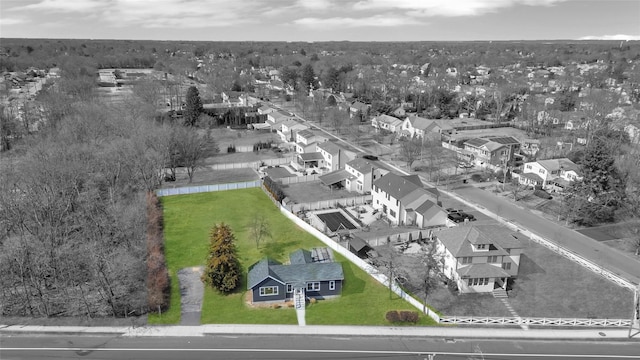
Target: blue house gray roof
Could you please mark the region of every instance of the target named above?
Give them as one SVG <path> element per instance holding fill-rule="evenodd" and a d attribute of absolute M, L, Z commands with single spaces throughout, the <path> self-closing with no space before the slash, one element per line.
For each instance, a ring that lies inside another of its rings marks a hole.
<path fill-rule="evenodd" d="M 252 289 L 266 279 L 270 277 L 279 282 L 293 284 L 304 284 L 308 282 L 338 280 L 344 280 L 344 275 L 342 265 L 336 262 L 315 262 L 310 251 L 306 250 L 298 250 L 290 254 L 290 264 L 284 265 L 269 258 L 265 258 L 250 267 L 248 274 L 247 289 Z"/>

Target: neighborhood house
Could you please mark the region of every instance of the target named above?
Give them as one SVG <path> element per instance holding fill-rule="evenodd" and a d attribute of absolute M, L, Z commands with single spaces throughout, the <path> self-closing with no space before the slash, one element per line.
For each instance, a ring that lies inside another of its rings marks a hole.
<path fill-rule="evenodd" d="M 334 262 L 331 250 L 327 248 L 315 248 L 310 251 L 301 249 L 290 254 L 289 264 L 282 264 L 269 258 L 265 258 L 250 267 L 248 273 L 247 289 L 251 291 L 251 303 L 280 302 L 293 300 L 294 293 L 305 298 L 325 299 L 341 295 L 344 275 L 341 263 Z"/>
<path fill-rule="evenodd" d="M 439 193 L 436 188 L 425 189 L 418 175 L 400 176 L 390 172 L 373 182 L 372 199 L 372 203 L 373 207 L 380 210 L 392 224 L 415 225 L 421 228 L 437 226 L 445 226 L 447 223 L 447 213 L 438 204 Z"/>
<path fill-rule="evenodd" d="M 443 273 L 449 279 L 456 282 L 460 293 L 480 293 L 493 292 L 496 297 L 506 296 L 507 285 L 509 280 L 517 276 L 523 245 L 524 236 L 499 225 L 473 225 L 450 228 L 434 232 L 438 246 L 438 250 L 443 256 Z"/>
<path fill-rule="evenodd" d="M 525 185 L 534 187 L 539 186 L 546 190 L 555 191 L 563 191 L 572 181 L 581 180 L 582 178 L 578 173 L 578 166 L 567 158 L 559 158 L 560 159 L 537 160 L 539 161 L 525 163 L 522 175 L 520 175 L 519 182 Z"/>

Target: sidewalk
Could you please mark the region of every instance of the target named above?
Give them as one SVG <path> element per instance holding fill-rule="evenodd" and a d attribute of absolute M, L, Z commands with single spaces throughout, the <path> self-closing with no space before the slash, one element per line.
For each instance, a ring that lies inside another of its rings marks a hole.
<path fill-rule="evenodd" d="M 227 334 L 244 335 L 278 335 L 373 336 L 431 337 L 447 339 L 460 339 L 464 338 L 487 339 L 536 340 L 542 339 L 553 340 L 625 341 L 640 342 L 640 334 L 636 334 L 633 338 L 628 339 L 629 329 L 538 329 L 532 328 L 525 330 L 518 328 L 460 327 L 386 327 L 364 326 L 308 326 L 286 325 L 213 325 L 191 326 L 156 326 L 134 327 L 87 327 L 65 326 L 44 326 L 0 325 L 0 336 L 17 335 L 72 335 L 146 337 L 188 337 L 211 336 Z"/>

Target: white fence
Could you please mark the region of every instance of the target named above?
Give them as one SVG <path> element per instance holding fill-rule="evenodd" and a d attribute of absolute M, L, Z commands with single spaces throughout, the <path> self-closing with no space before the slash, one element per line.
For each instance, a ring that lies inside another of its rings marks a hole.
<path fill-rule="evenodd" d="M 512 325 L 519 326 L 523 325 L 532 326 L 573 326 L 596 327 L 629 327 L 632 321 L 628 319 L 584 319 L 576 318 L 572 319 L 568 318 L 538 318 L 516 317 L 480 317 L 458 316 L 443 316 L 439 319 L 441 324 L 472 325 Z"/>
<path fill-rule="evenodd" d="M 280 205 L 280 209 L 283 214 L 297 225 L 317 238 L 333 250 L 343 256 L 376 279 L 377 281 L 386 286 L 389 286 L 389 279 L 383 274 L 379 273 L 377 269 L 360 258 L 312 226 L 296 216 L 284 207 Z M 422 312 L 423 304 L 405 292 L 394 282 L 391 285 L 392 291 L 418 309 Z M 437 322 L 440 322 L 440 316 L 427 307 L 427 315 Z"/>
<path fill-rule="evenodd" d="M 164 196 L 179 195 L 199 193 L 208 192 L 212 192 L 241 189 L 252 188 L 261 186 L 261 180 L 254 180 L 256 181 L 233 183 L 224 184 L 206 185 L 198 186 L 184 187 L 161 189 L 156 190 L 156 194 L 160 197 Z"/>
<path fill-rule="evenodd" d="M 316 210 L 332 208 L 336 208 L 338 204 L 344 206 L 352 206 L 361 205 L 372 202 L 372 195 L 366 195 L 364 196 L 359 196 L 344 198 L 324 200 L 313 202 L 294 204 L 286 204 L 292 213 L 297 213 L 301 211 Z"/>
<path fill-rule="evenodd" d="M 312 174 L 310 175 L 300 176 L 296 176 L 281 178 L 277 179 L 278 182 L 283 185 L 288 185 L 292 184 L 310 182 L 318 180 L 319 176 L 318 174 Z"/>
<path fill-rule="evenodd" d="M 223 163 L 208 165 L 207 167 L 213 170 L 225 170 L 242 168 L 246 168 L 257 169 L 262 166 L 274 166 L 278 165 L 289 164 L 295 158 L 290 156 L 286 156 L 288 157 L 266 159 L 258 161 L 249 162 L 233 163 Z"/>

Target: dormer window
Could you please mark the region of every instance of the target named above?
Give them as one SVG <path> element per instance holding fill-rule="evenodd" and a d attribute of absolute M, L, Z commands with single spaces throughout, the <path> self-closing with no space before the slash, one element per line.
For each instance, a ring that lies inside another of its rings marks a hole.
<path fill-rule="evenodd" d="M 477 244 L 476 247 L 477 250 L 485 250 L 487 246 L 486 244 Z"/>

